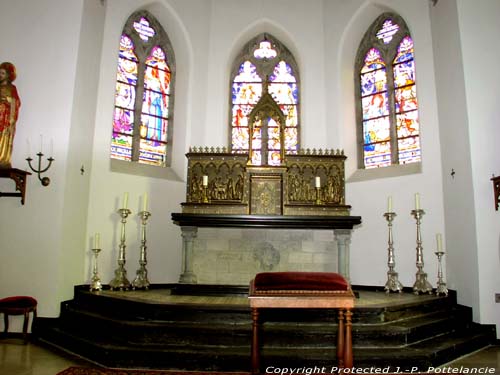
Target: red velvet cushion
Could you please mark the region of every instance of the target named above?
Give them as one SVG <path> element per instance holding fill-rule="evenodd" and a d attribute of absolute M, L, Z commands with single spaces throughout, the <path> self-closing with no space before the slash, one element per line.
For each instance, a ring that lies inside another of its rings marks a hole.
<path fill-rule="evenodd" d="M 339 274 L 326 272 L 266 272 L 255 275 L 254 284 L 255 291 L 284 290 L 317 290 L 326 291 L 330 290 L 335 291 L 343 291 L 349 289 L 349 285 L 345 278 Z"/>
<path fill-rule="evenodd" d="M 5 308 L 26 308 L 35 307 L 37 304 L 37 300 L 31 297 L 27 296 L 12 296 L 14 297 L 9 297 L 1 299 L 0 300 L 0 309 Z"/>

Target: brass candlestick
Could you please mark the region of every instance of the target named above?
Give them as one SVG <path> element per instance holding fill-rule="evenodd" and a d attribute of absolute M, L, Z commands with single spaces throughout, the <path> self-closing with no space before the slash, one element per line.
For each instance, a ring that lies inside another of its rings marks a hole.
<path fill-rule="evenodd" d="M 416 220 L 417 232 L 417 236 L 416 243 L 417 241 L 416 254 L 416 268 L 417 266 L 416 280 L 413 286 L 413 290 L 415 294 L 424 293 L 432 293 L 432 288 L 431 284 L 427 281 L 427 274 L 423 270 L 424 266 L 423 253 L 422 241 L 421 236 L 421 217 L 425 214 L 424 210 L 420 209 L 416 209 L 411 211 L 411 215 L 412 214 Z"/>
<path fill-rule="evenodd" d="M 124 266 L 126 262 L 125 253 L 126 244 L 125 243 L 125 226 L 128 215 L 132 213 L 129 209 L 123 208 L 118 210 L 121 217 L 121 233 L 119 249 L 118 263 L 118 267 L 115 271 L 115 277 L 109 284 L 111 290 L 115 289 L 126 290 L 130 288 L 130 283 L 127 278 L 126 273 Z"/>
<path fill-rule="evenodd" d="M 439 250 L 434 253 L 437 255 L 438 259 L 438 277 L 436 291 L 436 295 L 439 295 L 444 294 L 446 297 L 448 294 L 448 290 L 446 284 L 446 283 L 443 278 L 442 263 L 442 258 L 445 253 L 445 252 L 441 250 L 440 252 Z"/>
<path fill-rule="evenodd" d="M 208 187 L 207 185 L 203 185 L 203 193 L 202 202 L 205 203 L 209 203 L 208 192 Z"/>
<path fill-rule="evenodd" d="M 135 289 L 140 288 L 144 289 L 148 289 L 150 285 L 148 278 L 146 266 L 147 264 L 147 256 L 146 249 L 147 251 L 146 240 L 146 226 L 148 218 L 151 216 L 151 213 L 147 211 L 142 211 L 138 214 L 141 218 L 141 248 L 139 264 L 140 264 L 140 268 L 136 272 L 136 277 L 132 283 L 132 288 Z"/>
<path fill-rule="evenodd" d="M 384 215 L 388 223 L 388 264 L 387 281 L 384 288 L 387 293 L 392 291 L 401 293 L 403 289 L 402 285 L 398 279 L 398 274 L 395 270 L 395 260 L 393 242 L 392 226 L 392 222 L 396 216 L 396 212 L 386 212 Z"/>
<path fill-rule="evenodd" d="M 98 274 L 98 263 L 97 258 L 98 260 L 98 255 L 101 250 L 100 248 L 94 248 L 92 249 L 93 255 L 93 262 L 94 260 L 93 269 L 93 274 L 91 280 L 90 287 L 90 291 L 98 291 L 102 290 L 102 284 L 100 280 L 100 278 Z"/>

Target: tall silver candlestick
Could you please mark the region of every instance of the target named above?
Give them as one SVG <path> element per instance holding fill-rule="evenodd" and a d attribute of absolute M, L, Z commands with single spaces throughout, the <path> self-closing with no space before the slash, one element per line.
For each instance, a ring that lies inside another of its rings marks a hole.
<path fill-rule="evenodd" d="M 384 215 L 388 223 L 388 269 L 387 275 L 388 279 L 385 285 L 385 291 L 388 293 L 392 291 L 402 293 L 403 288 L 402 284 L 398 281 L 398 274 L 395 270 L 395 260 L 393 242 L 392 226 L 392 222 L 397 214 L 393 212 L 386 212 Z"/>
<path fill-rule="evenodd" d="M 119 250 L 118 263 L 118 267 L 115 271 L 115 277 L 109 284 L 111 290 L 115 289 L 126 290 L 130 288 L 130 283 L 127 278 L 126 273 L 124 266 L 126 262 L 125 251 L 126 246 L 125 242 L 125 226 L 128 215 L 132 213 L 129 209 L 123 208 L 118 210 L 121 217 L 121 232 Z"/>
<path fill-rule="evenodd" d="M 102 250 L 98 248 L 94 248 L 92 249 L 93 255 L 93 274 L 91 280 L 90 287 L 90 291 L 98 291 L 102 290 L 102 284 L 100 280 L 100 278 L 98 274 L 98 260 L 97 262 L 99 252 Z"/>
<path fill-rule="evenodd" d="M 132 283 L 132 288 L 134 289 L 139 288 L 148 289 L 150 285 L 148 278 L 146 266 L 147 262 L 146 229 L 147 219 L 151 216 L 151 213 L 147 211 L 142 211 L 138 214 L 141 218 L 141 248 L 139 264 L 140 264 L 140 268 L 136 272 L 136 277 Z"/>
<path fill-rule="evenodd" d="M 432 285 L 428 282 L 427 278 L 427 274 L 423 271 L 424 265 L 423 255 L 423 251 L 420 226 L 422 216 L 426 213 L 421 209 L 411 210 L 411 214 L 415 217 L 416 221 L 417 229 L 417 236 L 416 243 L 417 241 L 416 254 L 416 268 L 417 266 L 416 280 L 413 286 L 413 290 L 415 294 L 424 293 L 432 293 Z"/>
<path fill-rule="evenodd" d="M 436 295 L 439 295 L 444 294 L 446 297 L 448 294 L 448 290 L 443 278 L 442 263 L 442 258 L 445 253 L 443 252 L 445 251 L 439 251 L 439 250 L 434 253 L 437 255 L 438 259 L 438 278 L 436 290 Z"/>

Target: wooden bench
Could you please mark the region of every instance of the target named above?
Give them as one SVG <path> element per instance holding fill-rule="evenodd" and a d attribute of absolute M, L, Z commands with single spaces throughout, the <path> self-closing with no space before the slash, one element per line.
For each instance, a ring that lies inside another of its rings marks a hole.
<path fill-rule="evenodd" d="M 29 318 L 29 313 L 33 311 L 33 320 L 36 318 L 37 300 L 31 297 L 27 296 L 13 296 L 1 299 L 0 300 L 0 314 L 3 313 L 4 315 L 4 334 L 7 334 L 9 326 L 9 315 L 24 315 L 23 332 L 23 338 L 25 343 L 27 343 L 28 332 Z"/>
<path fill-rule="evenodd" d="M 257 274 L 250 284 L 249 296 L 252 318 L 252 337 L 251 348 L 252 374 L 258 374 L 260 369 L 259 324 L 259 309 L 266 308 L 285 308 L 338 309 L 337 359 L 339 368 L 351 368 L 353 364 L 352 341 L 352 314 L 351 310 L 354 306 L 355 297 L 347 280 L 339 274 L 323 272 L 267 272 Z"/>

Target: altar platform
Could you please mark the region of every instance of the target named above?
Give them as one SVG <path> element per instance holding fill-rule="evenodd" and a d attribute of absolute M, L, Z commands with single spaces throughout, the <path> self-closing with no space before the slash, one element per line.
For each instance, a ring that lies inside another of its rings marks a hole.
<path fill-rule="evenodd" d="M 86 285 L 76 286 L 74 299 L 62 303 L 59 318 L 39 318 L 33 326 L 33 337 L 43 343 L 70 352 L 107 367 L 227 371 L 250 371 L 251 318 L 246 286 L 168 284 L 151 286 L 150 290 L 89 292 Z M 382 288 L 354 286 L 354 290 L 358 295 L 353 312 L 353 337 L 354 367 L 390 367 L 392 372 L 410 366 L 425 370 L 430 366 L 440 365 L 491 344 L 496 341 L 495 326 L 472 323 L 472 309 L 456 304 L 456 294 L 452 291 L 449 296 L 415 295 L 409 289 L 399 294 L 386 294 Z M 336 366 L 337 313 L 332 310 L 270 309 L 263 311 L 262 344 L 262 366 L 289 367 Z"/>

